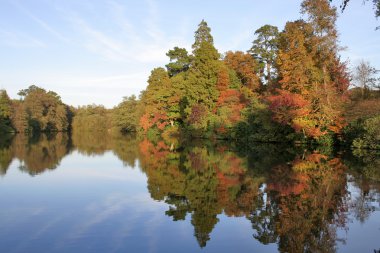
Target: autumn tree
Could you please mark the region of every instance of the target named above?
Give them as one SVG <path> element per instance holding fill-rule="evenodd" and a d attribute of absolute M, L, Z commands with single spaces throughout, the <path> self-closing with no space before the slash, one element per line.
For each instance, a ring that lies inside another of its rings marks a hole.
<path fill-rule="evenodd" d="M 349 78 L 345 64 L 341 62 L 338 54 L 340 50 L 338 43 L 338 32 L 336 26 L 337 15 L 336 8 L 332 7 L 327 0 L 319 0 L 315 1 L 309 0 L 304 0 L 301 5 L 301 12 L 307 15 L 308 20 L 312 27 L 314 35 L 311 46 L 314 57 L 315 66 L 319 69 L 319 77 L 316 98 L 320 103 L 320 115 L 326 128 L 334 132 L 339 132 L 344 123 L 342 115 L 342 108 L 349 82 Z M 340 66 L 339 70 L 335 66 Z"/>
<path fill-rule="evenodd" d="M 32 85 L 26 89 L 22 90 L 17 94 L 25 98 L 23 100 L 14 103 L 14 115 L 11 117 L 17 132 L 44 132 L 67 131 L 70 126 L 70 115 L 68 106 L 63 103 L 59 95 L 53 91 L 49 91 L 34 85 Z"/>
<path fill-rule="evenodd" d="M 313 83 L 315 78 L 316 68 L 313 61 L 312 56 L 308 50 L 306 42 L 312 33 L 311 25 L 301 20 L 294 22 L 288 22 L 285 27 L 284 31 L 281 35 L 278 60 L 280 83 L 280 88 L 277 95 L 272 96 L 268 98 L 271 103 L 271 109 L 274 113 L 274 119 L 283 124 L 289 124 L 297 131 L 302 131 L 309 136 L 319 136 L 322 132 L 316 128 L 319 124 L 315 118 L 311 114 L 311 94 L 313 91 Z"/>
<path fill-rule="evenodd" d="M 235 52 L 230 51 L 225 54 L 224 60 L 225 64 L 231 69 L 236 72 L 237 75 L 240 80 L 241 84 L 245 86 L 254 91 L 258 91 L 261 85 L 260 80 L 257 73 L 259 70 L 259 65 L 257 62 L 250 54 L 239 51 Z"/>
<path fill-rule="evenodd" d="M 23 133 L 29 132 L 28 114 L 27 113 L 23 101 L 17 100 L 13 100 L 12 103 L 13 112 L 11 118 L 12 124 L 16 132 Z"/>
<path fill-rule="evenodd" d="M 312 48 L 312 52 L 314 55 L 314 60 L 316 65 L 322 72 L 322 78 L 323 84 L 322 88 L 327 89 L 329 79 L 328 66 L 333 63 L 334 60 L 337 56 L 339 50 L 338 41 L 338 33 L 336 27 L 336 23 L 337 17 L 336 8 L 330 6 L 329 2 L 326 0 L 304 0 L 301 5 L 301 13 L 307 16 L 307 19 L 312 28 L 312 32 L 316 35 L 311 38 L 313 41 L 309 44 Z"/>
<path fill-rule="evenodd" d="M 151 73 L 148 80 L 148 85 L 146 90 L 142 92 L 141 97 L 141 104 L 143 108 L 143 112 L 140 121 L 140 126 L 146 131 L 150 128 L 155 126 L 162 131 L 168 123 L 168 117 L 167 113 L 169 109 L 168 101 L 170 97 L 171 85 L 171 81 L 167 72 L 164 68 L 155 68 Z"/>
<path fill-rule="evenodd" d="M 13 131 L 11 122 L 12 112 L 12 104 L 11 100 L 8 95 L 6 91 L 7 90 L 0 90 L 0 132 L 11 132 Z"/>
<path fill-rule="evenodd" d="M 297 132 L 301 132 L 307 137 L 318 139 L 330 133 L 339 133 L 344 124 L 342 113 L 342 107 L 345 93 L 348 87 L 349 82 L 346 65 L 340 62 L 338 55 L 339 47 L 337 43 L 337 32 L 335 24 L 336 18 L 336 10 L 330 6 L 328 0 L 304 0 L 302 4 L 302 13 L 307 14 L 309 23 L 302 20 L 294 22 L 288 22 L 280 39 L 278 61 L 280 88 L 277 95 L 269 97 L 274 117 L 277 121 L 291 125 Z"/>

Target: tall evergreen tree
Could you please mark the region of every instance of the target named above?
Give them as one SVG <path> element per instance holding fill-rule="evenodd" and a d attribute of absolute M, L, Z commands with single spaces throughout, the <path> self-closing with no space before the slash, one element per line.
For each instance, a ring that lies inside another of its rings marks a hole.
<path fill-rule="evenodd" d="M 194 56 L 191 67 L 188 72 L 186 90 L 184 100 L 185 98 L 187 104 L 185 111 L 189 123 L 195 125 L 202 126 L 203 129 L 208 127 L 207 118 L 209 114 L 213 109 L 215 105 L 219 95 L 216 85 L 219 71 L 221 66 L 220 55 L 213 44 L 213 38 L 211 34 L 211 30 L 203 19 L 195 33 L 195 41 L 193 45 L 193 52 Z"/>
<path fill-rule="evenodd" d="M 189 100 L 194 103 L 204 103 L 206 107 L 211 108 L 213 103 L 217 100 L 216 87 L 217 75 L 219 68 L 219 61 L 220 55 L 213 44 L 213 38 L 211 34 L 211 30 L 203 19 L 199 25 L 198 29 L 195 33 L 195 41 L 193 45 L 193 52 L 194 56 L 193 63 L 189 71 L 188 79 L 189 81 L 187 95 Z"/>
<path fill-rule="evenodd" d="M 198 27 L 197 31 L 195 33 L 195 41 L 193 45 L 192 46 L 193 50 L 195 51 L 195 50 L 200 48 L 201 44 L 205 42 L 213 45 L 213 38 L 211 34 L 211 30 L 206 21 L 202 20 Z"/>
<path fill-rule="evenodd" d="M 255 59 L 260 63 L 261 71 L 260 69 L 261 74 L 265 77 L 266 83 L 269 87 L 273 85 L 273 79 L 275 79 L 276 75 L 274 66 L 276 62 L 279 38 L 279 32 L 277 26 L 268 25 L 264 25 L 255 31 L 255 35 L 258 37 L 253 41 L 253 45 L 248 52 L 252 54 Z"/>
<path fill-rule="evenodd" d="M 168 51 L 167 55 L 170 59 L 170 63 L 166 65 L 166 66 L 169 76 L 174 76 L 180 73 L 188 70 L 190 66 L 192 57 L 190 56 L 185 48 L 182 48 L 174 47 L 174 49 Z"/>

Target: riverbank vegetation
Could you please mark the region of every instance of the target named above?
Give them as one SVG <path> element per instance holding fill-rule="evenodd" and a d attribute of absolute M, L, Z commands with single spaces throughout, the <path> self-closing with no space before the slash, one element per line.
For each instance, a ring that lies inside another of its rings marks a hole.
<path fill-rule="evenodd" d="M 302 19 L 287 22 L 282 31 L 271 25 L 265 25 L 256 30 L 252 46 L 245 51 L 229 51 L 222 54 L 215 48 L 211 30 L 206 21 L 202 20 L 195 33 L 195 39 L 190 53 L 186 48 L 176 47 L 168 51 L 169 62 L 165 66 L 153 69 L 148 79 L 148 86 L 137 99 L 135 96 L 127 97 L 115 108 L 109 109 L 99 105 L 92 105 L 76 108 L 63 103 L 58 94 L 33 85 L 19 93 L 20 99 L 10 99 L 5 90 L 0 92 L 0 131 L 26 133 L 67 131 L 82 132 L 135 132 L 153 138 L 160 135 L 164 137 L 183 137 L 217 139 L 230 139 L 243 142 L 290 142 L 313 143 L 330 146 L 337 144 L 359 148 L 380 149 L 380 81 L 377 76 L 378 71 L 367 62 L 362 62 L 350 72 L 348 62 L 342 61 L 339 54 L 341 47 L 338 42 L 338 32 L 336 27 L 337 11 L 328 0 L 304 0 L 301 5 Z"/>

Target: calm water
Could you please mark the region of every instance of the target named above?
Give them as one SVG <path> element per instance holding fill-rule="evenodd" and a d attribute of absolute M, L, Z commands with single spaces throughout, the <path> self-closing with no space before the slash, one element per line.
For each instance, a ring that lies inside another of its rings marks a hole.
<path fill-rule="evenodd" d="M 380 157 L 372 153 L 334 153 L 328 150 L 312 151 L 299 147 L 295 148 L 272 145 L 258 145 L 247 147 L 232 146 L 225 143 L 179 143 L 175 140 L 151 141 L 130 137 L 82 134 L 70 136 L 59 134 L 52 137 L 41 136 L 32 140 L 18 135 L 12 139 L 1 138 L 0 144 L 0 252 L 346 252 L 365 252 L 372 253 L 380 248 Z"/>

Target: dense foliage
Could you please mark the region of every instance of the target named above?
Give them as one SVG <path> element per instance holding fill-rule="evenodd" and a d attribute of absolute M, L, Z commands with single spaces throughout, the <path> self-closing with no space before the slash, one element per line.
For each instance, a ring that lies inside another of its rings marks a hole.
<path fill-rule="evenodd" d="M 0 133 L 3 132 L 11 132 L 12 130 L 11 118 L 12 114 L 12 103 L 6 91 L 4 90 L 0 90 Z"/>
<path fill-rule="evenodd" d="M 336 10 L 325 0 L 312 1 L 304 0 L 300 9 L 307 19 L 288 22 L 281 33 L 276 26 L 266 25 L 256 30 L 256 38 L 247 53 L 229 51 L 222 57 L 214 46 L 210 28 L 203 19 L 195 33 L 192 56 L 184 49 L 177 47 L 167 53 L 171 61 L 167 66 L 167 71 L 161 68 L 153 70 L 148 82 L 148 86 L 141 96 L 141 101 L 144 113 L 140 120 L 140 126 L 144 132 L 164 133 L 174 126 L 179 126 L 180 134 L 201 137 L 244 139 L 259 141 L 316 141 L 331 144 L 334 136 L 339 136 L 345 124 L 343 115 L 350 79 L 346 63 L 340 60 L 336 21 L 337 15 Z"/>
<path fill-rule="evenodd" d="M 15 132 L 28 133 L 51 132 L 55 132 L 68 131 L 71 124 L 71 114 L 68 106 L 64 104 L 58 94 L 52 91 L 48 91 L 32 84 L 29 88 L 20 91 L 21 100 L 11 100 L 4 90 L 0 91 L 0 126 L 1 132 Z"/>
<path fill-rule="evenodd" d="M 332 145 L 340 142 L 350 146 L 362 148 L 378 148 L 377 130 L 378 126 L 380 88 L 378 71 L 367 62 L 363 61 L 355 68 L 353 74 L 349 73 L 347 62 L 342 62 L 339 55 L 338 32 L 336 27 L 337 9 L 331 6 L 329 0 L 304 0 L 300 6 L 304 19 L 288 22 L 282 31 L 271 25 L 264 25 L 255 31 L 252 47 L 245 52 L 239 51 L 222 54 L 215 48 L 211 30 L 206 21 L 202 20 L 195 32 L 195 38 L 191 52 L 184 48 L 176 47 L 168 51 L 169 63 L 162 67 L 157 67 L 151 71 L 146 89 L 142 91 L 139 98 L 133 96 L 125 98 L 119 105 L 112 109 L 94 105 L 73 108 L 63 104 L 59 96 L 54 92 L 45 90 L 33 85 L 19 92 L 21 100 L 11 100 L 5 91 L 0 91 L 0 132 L 23 132 L 28 133 L 66 131 L 73 129 L 75 133 L 92 132 L 136 132 L 154 139 L 161 135 L 167 138 L 177 136 L 218 139 L 232 139 L 241 142 L 253 141 L 268 142 L 288 142 L 292 141 Z M 350 85 L 357 86 L 349 91 Z"/>

